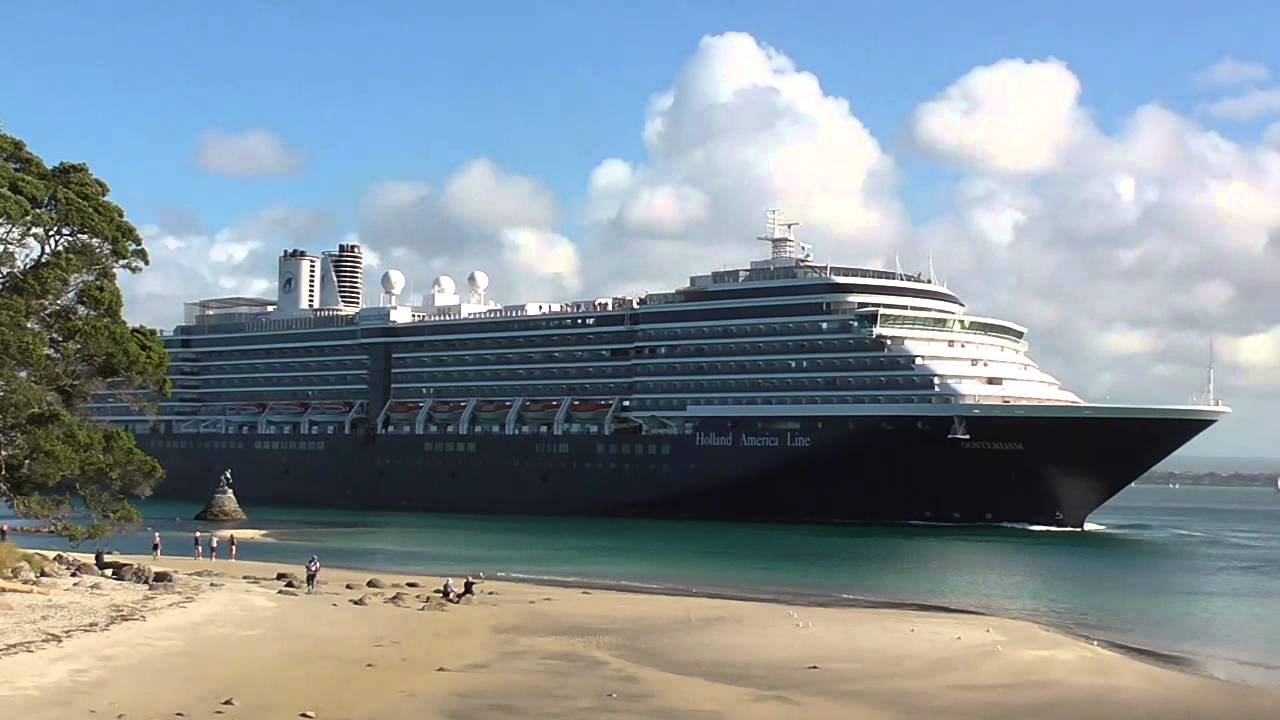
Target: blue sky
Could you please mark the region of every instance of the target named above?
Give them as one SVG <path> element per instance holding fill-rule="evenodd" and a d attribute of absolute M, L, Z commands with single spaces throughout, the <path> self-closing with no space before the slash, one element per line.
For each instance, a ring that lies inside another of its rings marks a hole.
<path fill-rule="evenodd" d="M 440 178 L 477 154 L 549 183 L 570 209 L 581 202 L 586 176 L 602 157 L 635 158 L 642 153 L 639 133 L 646 97 L 664 88 L 702 35 L 741 29 L 786 52 L 801 67 L 817 74 L 828 93 L 851 99 L 855 112 L 881 142 L 892 146 L 912 108 L 970 68 L 1005 57 L 1064 59 L 1086 84 L 1083 101 L 1104 128 L 1150 99 L 1191 111 L 1197 99 L 1189 75 L 1226 54 L 1267 62 L 1276 58 L 1280 3 L 1099 2 L 999 3 L 639 3 L 605 2 L 498 3 L 436 11 L 426 3 L 373 3 L 357 13 L 349 3 L 22 3 L 5 9 L 12 27 L 24 29 L 5 39 L 10 70 L 0 74 L 0 121 L 50 159 L 84 159 L 112 184 L 117 199 L 138 223 L 153 221 L 159 211 L 180 208 L 215 228 L 270 201 L 327 207 L 344 220 L 370 183 L 388 177 Z M 211 126 L 231 130 L 266 127 L 306 151 L 309 161 L 302 176 L 246 182 L 204 175 L 192 160 L 198 132 Z M 905 199 L 914 214 L 929 215 L 938 203 L 934 182 L 946 174 L 905 158 Z"/>
<path fill-rule="evenodd" d="M 1235 430 L 1192 445 L 1203 453 L 1276 456 L 1268 431 L 1280 409 L 1280 165 L 1280 2 L 983 3 L 697 3 L 549 2 L 456 7 L 411 2 L 352 3 L 19 3 L 6 6 L 5 68 L 0 73 L 0 124 L 48 160 L 88 161 L 137 225 L 148 227 L 153 267 L 125 284 L 127 312 L 136 321 L 172 326 L 182 301 L 214 293 L 270 293 L 274 256 L 286 243 L 322 250 L 349 231 L 403 268 L 423 288 L 431 273 L 485 266 L 508 296 L 667 289 L 692 272 L 741 260 L 765 203 L 823 195 L 801 220 L 830 260 L 884 264 L 898 252 L 917 265 L 932 254 L 973 309 L 1029 325 L 1034 356 L 1075 391 L 1094 400 L 1184 402 L 1201 381 L 1208 337 L 1221 349 L 1219 385 L 1237 407 Z M 303 159 L 297 170 L 244 178 L 212 172 L 197 159 L 202 140 L 211 132 L 265 131 Z M 821 82 L 821 92 L 794 94 L 797 72 L 760 62 L 745 81 L 737 70 L 767 56 L 768 44 Z M 1251 77 L 1208 87 L 1194 76 L 1227 57 L 1245 64 Z M 1235 117 L 1207 110 L 1217 99 L 1252 96 L 1260 105 Z M 655 117 L 669 126 L 657 154 L 647 148 L 641 133 Z M 591 178 L 606 168 L 625 180 L 612 190 L 592 189 Z M 731 30 L 749 34 L 748 42 L 702 40 Z M 650 108 L 650 98 L 669 91 L 673 106 Z M 762 87 L 774 102 L 752 105 Z"/>

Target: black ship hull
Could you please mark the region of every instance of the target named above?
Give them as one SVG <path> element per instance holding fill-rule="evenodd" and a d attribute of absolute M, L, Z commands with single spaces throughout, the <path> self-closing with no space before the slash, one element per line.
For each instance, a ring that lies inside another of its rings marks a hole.
<path fill-rule="evenodd" d="M 892 415 L 700 418 L 695 432 L 675 434 L 467 435 L 398 434 L 302 435 L 144 434 L 137 439 L 167 470 L 167 478 L 156 490 L 157 497 L 205 501 L 222 469 L 233 469 L 237 496 L 252 515 L 252 506 L 269 504 L 446 512 L 551 514 L 812 522 L 870 522 L 1021 523 L 1081 527 L 1092 511 L 1218 419 L 1214 412 L 1152 416 L 1000 415 L 966 417 L 962 428 L 944 415 Z"/>

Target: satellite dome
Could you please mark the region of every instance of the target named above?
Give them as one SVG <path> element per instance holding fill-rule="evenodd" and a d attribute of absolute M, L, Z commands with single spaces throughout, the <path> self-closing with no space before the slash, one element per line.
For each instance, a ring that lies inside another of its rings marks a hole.
<path fill-rule="evenodd" d="M 453 294 L 456 289 L 456 283 L 449 275 L 439 275 L 433 282 L 433 291 L 437 293 L 448 294 Z"/>
<path fill-rule="evenodd" d="M 467 280 L 470 288 L 476 292 L 483 292 L 488 286 L 490 281 L 488 274 L 481 270 L 475 270 L 468 274 Z"/>
<path fill-rule="evenodd" d="M 389 269 L 381 276 L 381 285 L 384 291 L 390 295 L 400 295 L 406 284 L 406 279 L 404 274 L 398 269 Z"/>

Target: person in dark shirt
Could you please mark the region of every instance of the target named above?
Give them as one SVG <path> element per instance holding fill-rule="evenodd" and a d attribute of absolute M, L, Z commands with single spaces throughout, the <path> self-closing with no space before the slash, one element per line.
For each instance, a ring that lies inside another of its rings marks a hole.
<path fill-rule="evenodd" d="M 306 578 L 307 592 L 310 593 L 314 591 L 316 587 L 318 574 L 320 570 L 320 563 L 316 555 L 312 555 L 305 567 L 306 571 Z"/>
<path fill-rule="evenodd" d="M 464 580 L 464 587 L 459 599 L 470 596 L 471 597 L 476 597 L 475 586 L 484 582 L 482 574 L 480 580 L 476 580 L 469 576 Z"/>

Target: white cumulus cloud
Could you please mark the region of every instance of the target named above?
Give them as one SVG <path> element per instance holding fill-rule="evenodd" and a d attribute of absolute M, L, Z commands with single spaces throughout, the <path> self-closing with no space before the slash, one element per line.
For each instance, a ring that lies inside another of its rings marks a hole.
<path fill-rule="evenodd" d="M 245 178 L 289 175 L 300 169 L 303 163 L 303 158 L 300 152 L 286 144 L 278 135 L 262 129 L 253 129 L 237 133 L 210 128 L 201 134 L 197 148 L 197 162 L 202 169 L 213 175 Z"/>
<path fill-rule="evenodd" d="M 646 155 L 633 163 L 615 157 L 602 161 L 590 176 L 585 214 L 589 263 L 582 272 L 605 293 L 672 287 L 686 275 L 731 263 L 743 264 L 760 254 L 761 246 L 751 239 L 761 233 L 765 208 L 780 207 L 805 222 L 804 234 L 831 253 L 867 259 L 882 255 L 906 224 L 904 214 L 894 193 L 895 165 L 856 116 L 847 100 L 825 93 L 815 75 L 799 69 L 789 57 L 742 32 L 704 37 L 666 90 L 650 98 L 642 133 Z"/>
<path fill-rule="evenodd" d="M 1208 105 L 1206 113 L 1215 118 L 1240 122 L 1246 122 L 1269 116 L 1280 115 L 1280 88 L 1251 89 L 1243 93 L 1219 99 Z"/>
<path fill-rule="evenodd" d="M 1241 60 L 1225 55 L 1222 59 L 1196 73 L 1194 79 L 1197 84 L 1206 87 L 1230 87 L 1245 84 L 1266 82 L 1270 77 L 1271 73 L 1267 66 L 1261 63 L 1250 61 Z"/>
<path fill-rule="evenodd" d="M 1042 61 L 1007 59 L 971 70 L 936 97 L 920 106 L 909 122 L 910 139 L 924 153 L 971 169 L 1015 173 L 1033 173 L 1052 169 L 1059 163 L 1084 120 L 1078 103 L 1081 92 L 1080 82 L 1064 63 L 1053 59 Z"/>

